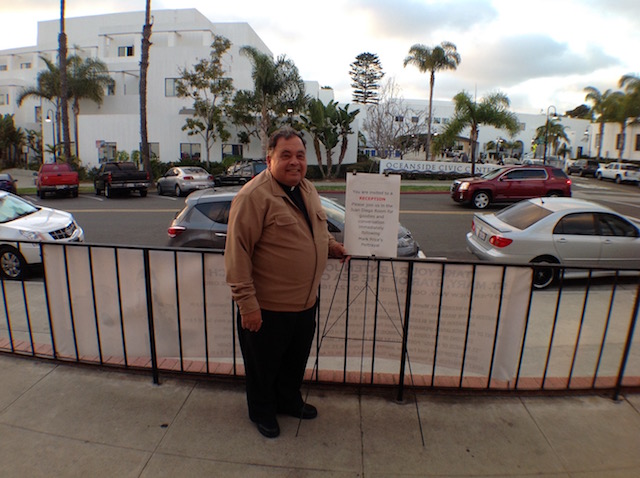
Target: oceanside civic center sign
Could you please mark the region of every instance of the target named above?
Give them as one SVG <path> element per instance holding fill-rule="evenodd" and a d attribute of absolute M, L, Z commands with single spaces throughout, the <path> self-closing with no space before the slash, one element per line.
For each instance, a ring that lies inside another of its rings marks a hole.
<path fill-rule="evenodd" d="M 380 160 L 380 166 L 379 170 L 380 174 L 391 173 L 428 174 L 445 174 L 449 173 L 462 174 L 466 173 L 471 174 L 471 162 L 451 162 L 429 161 L 413 161 L 393 159 Z M 499 165 L 491 164 L 475 163 L 475 173 L 484 174 L 499 167 Z"/>

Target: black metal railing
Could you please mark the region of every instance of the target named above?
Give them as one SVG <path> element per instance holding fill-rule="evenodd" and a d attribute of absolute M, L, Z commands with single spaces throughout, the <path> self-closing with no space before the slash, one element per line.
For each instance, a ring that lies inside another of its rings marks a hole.
<path fill-rule="evenodd" d="M 396 387 L 400 401 L 407 386 L 418 389 L 453 389 L 469 391 L 609 391 L 616 397 L 624 389 L 640 387 L 640 340 L 636 331 L 640 292 L 639 270 L 565 269 L 558 265 L 549 265 L 558 279 L 554 285 L 540 291 L 533 286 L 533 267 L 418 259 L 387 259 L 354 257 L 345 264 L 330 260 L 321 285 L 317 333 L 306 376 L 308 381 Z M 150 371 L 157 383 L 162 372 L 241 377 L 243 369 L 235 327 L 235 308 L 224 280 L 223 256 L 219 251 L 187 250 L 79 244 L 42 244 L 43 274 L 26 281 L 0 281 L 5 320 L 0 320 L 0 352 L 103 366 Z M 570 280 L 577 271 L 585 277 Z"/>

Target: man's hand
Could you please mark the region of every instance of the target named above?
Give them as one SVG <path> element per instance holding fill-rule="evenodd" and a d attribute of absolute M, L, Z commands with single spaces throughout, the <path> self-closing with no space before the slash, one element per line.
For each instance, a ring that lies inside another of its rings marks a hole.
<path fill-rule="evenodd" d="M 262 318 L 261 311 L 259 308 L 258 310 L 251 312 L 247 314 L 241 315 L 242 322 L 242 328 L 253 332 L 257 332 L 261 328 L 262 324 Z"/>
<path fill-rule="evenodd" d="M 348 256 L 345 248 L 342 243 L 335 242 L 330 245 L 329 252 L 329 258 L 336 258 L 341 259 L 341 263 L 349 260 L 350 256 Z"/>

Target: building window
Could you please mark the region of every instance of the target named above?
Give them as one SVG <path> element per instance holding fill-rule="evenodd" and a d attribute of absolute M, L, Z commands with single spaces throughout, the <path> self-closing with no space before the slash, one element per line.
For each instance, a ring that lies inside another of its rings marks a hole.
<path fill-rule="evenodd" d="M 640 151 L 640 134 L 637 134 L 635 138 L 635 151 Z"/>
<path fill-rule="evenodd" d="M 622 149 L 622 136 L 621 134 L 617 134 L 616 137 L 616 150 L 618 150 Z"/>
<path fill-rule="evenodd" d="M 7 94 L 0 94 L 0 105 L 8 105 L 9 103 L 9 95 Z"/>
<path fill-rule="evenodd" d="M 42 121 L 42 110 L 41 106 L 35 106 L 34 110 L 35 118 L 35 122 L 37 123 L 41 123 Z"/>
<path fill-rule="evenodd" d="M 5 64 L 0 64 L 0 71 L 7 71 L 7 65 Z"/>
<path fill-rule="evenodd" d="M 115 96 L 116 92 L 116 86 L 115 81 L 112 81 L 111 83 L 107 85 L 106 90 L 106 96 Z"/>
<path fill-rule="evenodd" d="M 132 46 L 122 46 L 118 47 L 118 56 L 121 57 L 130 57 L 134 56 L 134 47 Z"/>
<path fill-rule="evenodd" d="M 31 69 L 32 65 L 31 62 L 25 62 L 20 64 L 20 69 Z"/>
<path fill-rule="evenodd" d="M 159 145 L 159 143 L 155 142 L 156 143 L 149 142 L 148 145 L 149 145 L 149 149 L 150 159 L 152 159 L 159 160 L 160 156 Z M 142 143 L 139 143 L 139 150 L 142 151 Z"/>
<path fill-rule="evenodd" d="M 165 78 L 165 97 L 176 97 L 177 95 L 177 83 L 178 79 L 176 78 Z"/>
<path fill-rule="evenodd" d="M 180 156 L 182 160 L 191 160 L 200 161 L 201 155 L 201 145 L 198 143 L 180 143 Z"/>
<path fill-rule="evenodd" d="M 243 144 L 222 144 L 222 151 L 223 159 L 229 156 L 243 157 Z"/>
<path fill-rule="evenodd" d="M 117 152 L 117 142 L 112 142 L 98 141 L 98 152 L 99 162 L 101 163 L 115 160 Z"/>
<path fill-rule="evenodd" d="M 412 123 L 417 124 L 419 121 L 419 117 L 417 116 L 412 116 L 411 121 Z"/>

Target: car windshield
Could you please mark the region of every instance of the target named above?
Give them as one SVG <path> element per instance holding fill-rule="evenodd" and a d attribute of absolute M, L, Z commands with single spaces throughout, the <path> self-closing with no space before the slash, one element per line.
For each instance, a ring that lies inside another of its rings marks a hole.
<path fill-rule="evenodd" d="M 321 196 L 321 202 L 324 210 L 328 217 L 332 219 L 337 222 L 344 224 L 345 220 L 345 209 L 339 204 L 331 200 Z"/>
<path fill-rule="evenodd" d="M 500 211 L 495 216 L 505 223 L 517 229 L 524 230 L 552 213 L 550 210 L 528 201 L 522 201 L 506 208 Z"/>
<path fill-rule="evenodd" d="M 256 175 L 261 172 L 265 170 L 267 167 L 266 163 L 256 163 L 255 167 Z"/>
<path fill-rule="evenodd" d="M 33 213 L 39 210 L 37 207 L 13 195 L 8 194 L 0 196 L 0 223 L 5 223 Z"/>
<path fill-rule="evenodd" d="M 497 177 L 501 174 L 507 169 L 505 168 L 498 168 L 488 172 L 481 176 L 484 179 L 493 179 Z"/>

